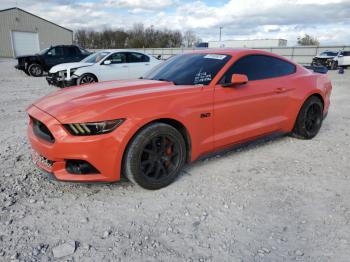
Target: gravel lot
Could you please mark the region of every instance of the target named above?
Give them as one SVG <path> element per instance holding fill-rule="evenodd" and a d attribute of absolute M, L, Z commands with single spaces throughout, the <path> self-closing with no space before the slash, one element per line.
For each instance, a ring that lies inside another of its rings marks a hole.
<path fill-rule="evenodd" d="M 75 184 L 50 181 L 32 164 L 26 134 L 27 119 L 25 109 L 34 100 L 56 89 L 48 86 L 44 78 L 32 78 L 14 69 L 15 60 L 0 60 L 0 117 L 1 123 L 0 146 L 0 261 L 202 261 L 349 261 L 350 253 L 350 105 L 350 70 L 341 75 L 331 71 L 329 75 L 333 82 L 333 91 L 330 112 L 319 134 L 314 140 L 308 141 L 285 137 L 262 143 L 252 145 L 190 165 L 178 180 L 167 188 L 157 191 L 145 191 L 126 182 L 110 184 Z"/>

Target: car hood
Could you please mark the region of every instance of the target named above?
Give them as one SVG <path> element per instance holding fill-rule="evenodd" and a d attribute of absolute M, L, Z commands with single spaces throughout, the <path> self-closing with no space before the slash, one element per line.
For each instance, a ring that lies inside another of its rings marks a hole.
<path fill-rule="evenodd" d="M 16 56 L 16 59 L 31 58 L 39 56 L 37 55 L 24 55 L 20 56 Z"/>
<path fill-rule="evenodd" d="M 93 65 L 93 63 L 79 62 L 75 62 L 71 63 L 66 63 L 60 64 L 55 66 L 50 69 L 50 73 L 56 73 L 60 71 L 66 70 L 74 68 L 79 68 Z"/>
<path fill-rule="evenodd" d="M 335 58 L 335 56 L 325 56 L 321 55 L 323 56 L 319 55 L 317 56 L 316 57 L 316 58 L 327 59 Z"/>
<path fill-rule="evenodd" d="M 135 104 L 139 101 L 149 98 L 154 99 L 160 96 L 168 95 L 173 92 L 183 92 L 184 89 L 188 89 L 194 86 L 183 86 L 175 85 L 171 82 L 137 79 L 135 80 L 124 80 L 103 82 L 66 88 L 52 93 L 35 102 L 33 105 L 52 116 L 62 123 L 71 123 L 82 122 L 101 121 L 105 120 L 115 114 L 119 117 L 126 117 L 130 109 L 127 105 L 132 103 Z"/>

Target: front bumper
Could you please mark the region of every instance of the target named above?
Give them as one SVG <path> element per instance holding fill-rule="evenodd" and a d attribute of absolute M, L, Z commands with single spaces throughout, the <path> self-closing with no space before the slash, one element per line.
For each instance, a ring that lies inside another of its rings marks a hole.
<path fill-rule="evenodd" d="M 14 69 L 21 70 L 25 70 L 26 68 L 27 67 L 23 64 L 18 64 L 14 66 L 16 68 Z"/>
<path fill-rule="evenodd" d="M 121 134 L 118 133 L 118 129 L 111 133 L 102 135 L 92 136 L 74 136 L 69 133 L 58 120 L 35 106 L 31 106 L 27 111 L 30 117 L 38 120 L 44 124 L 50 130 L 54 137 L 54 142 L 49 142 L 36 135 L 33 129 L 33 121 L 30 121 L 27 131 L 28 136 L 33 152 L 32 151 L 33 162 L 44 171 L 53 175 L 55 179 L 63 181 L 84 182 L 106 182 L 119 181 L 123 150 Z M 87 162 L 97 169 L 99 173 L 90 174 L 73 174 L 67 171 L 67 160 L 83 160 Z M 41 160 L 44 159 L 44 161 L 38 161 L 38 155 Z"/>
<path fill-rule="evenodd" d="M 333 59 L 325 58 L 314 58 L 312 61 L 312 66 L 324 66 L 328 68 L 328 70 L 331 66 L 333 62 Z"/>
<path fill-rule="evenodd" d="M 48 74 L 50 75 L 46 77 L 46 79 L 49 85 L 53 85 L 62 88 L 71 86 L 75 86 L 77 84 L 76 79 L 67 80 L 62 77 L 60 77 L 55 74 Z"/>

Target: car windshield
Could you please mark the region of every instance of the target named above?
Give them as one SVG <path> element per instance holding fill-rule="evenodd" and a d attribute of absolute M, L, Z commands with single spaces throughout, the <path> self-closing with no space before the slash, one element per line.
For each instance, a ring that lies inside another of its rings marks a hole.
<path fill-rule="evenodd" d="M 229 60 L 231 56 L 223 54 L 213 54 L 208 53 L 204 54 L 187 54 L 175 56 L 157 66 L 145 75 L 144 74 L 143 79 L 146 79 L 172 82 L 179 85 L 208 85 L 220 70 Z"/>
<path fill-rule="evenodd" d="M 100 61 L 105 57 L 111 53 L 106 51 L 105 51 L 101 51 L 90 55 L 81 61 L 81 62 L 92 63 L 96 63 Z"/>
<path fill-rule="evenodd" d="M 323 52 L 319 55 L 324 56 L 337 56 L 337 52 Z"/>
<path fill-rule="evenodd" d="M 50 48 L 46 48 L 37 53 L 38 55 L 42 55 L 46 53 Z"/>

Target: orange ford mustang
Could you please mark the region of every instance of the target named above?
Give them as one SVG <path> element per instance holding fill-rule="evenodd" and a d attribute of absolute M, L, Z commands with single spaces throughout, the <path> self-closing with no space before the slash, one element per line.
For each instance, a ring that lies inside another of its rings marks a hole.
<path fill-rule="evenodd" d="M 106 181 L 119 181 L 122 173 L 131 181 L 147 189 L 157 189 L 166 186 L 176 179 L 185 163 L 191 162 L 208 153 L 225 149 L 244 142 L 275 133 L 291 133 L 300 138 L 311 139 L 317 134 L 328 111 L 332 86 L 326 75 L 315 73 L 282 57 L 264 51 L 240 49 L 224 49 L 210 50 L 206 49 L 176 56 L 160 64 L 140 79 L 104 82 L 88 85 L 68 88 L 53 93 L 35 102 L 27 110 L 30 118 L 28 135 L 33 151 L 33 159 L 36 164 L 59 180 L 89 182 Z"/>

